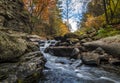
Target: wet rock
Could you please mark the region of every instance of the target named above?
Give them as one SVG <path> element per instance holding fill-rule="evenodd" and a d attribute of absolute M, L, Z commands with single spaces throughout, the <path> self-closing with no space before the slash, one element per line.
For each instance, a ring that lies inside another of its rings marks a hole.
<path fill-rule="evenodd" d="M 47 52 L 51 53 L 56 56 L 67 57 L 71 57 L 76 58 L 79 53 L 80 52 L 78 48 L 73 47 L 69 46 L 71 47 L 63 46 L 60 46 L 56 47 L 49 47 L 47 48 Z"/>
<path fill-rule="evenodd" d="M 120 66 L 120 60 L 117 58 L 109 58 L 109 63 L 116 66 Z"/>
<path fill-rule="evenodd" d="M 106 52 L 100 47 L 99 47 L 92 52 L 94 52 L 100 54 L 104 54 Z"/>
<path fill-rule="evenodd" d="M 99 54 L 91 52 L 85 52 L 83 53 L 82 54 L 82 60 L 84 64 L 89 65 L 99 65 L 100 63 Z"/>
<path fill-rule="evenodd" d="M 80 55 L 82 55 L 82 59 L 84 63 L 88 65 L 93 65 L 91 64 L 95 65 L 106 64 L 109 62 L 109 55 L 106 53 L 105 52 L 102 48 L 98 47 L 98 48 L 92 51 L 84 52 Z"/>
<path fill-rule="evenodd" d="M 70 44 L 75 44 L 79 42 L 79 39 L 75 38 L 69 38 L 65 41 L 72 43 Z"/>
<path fill-rule="evenodd" d="M 78 56 L 80 52 L 81 51 L 77 48 L 74 48 L 72 52 L 71 57 L 76 58 L 78 58 L 75 56 Z"/>
<path fill-rule="evenodd" d="M 69 46 L 70 44 L 70 42 L 58 42 L 58 44 L 57 42 L 55 46 Z"/>

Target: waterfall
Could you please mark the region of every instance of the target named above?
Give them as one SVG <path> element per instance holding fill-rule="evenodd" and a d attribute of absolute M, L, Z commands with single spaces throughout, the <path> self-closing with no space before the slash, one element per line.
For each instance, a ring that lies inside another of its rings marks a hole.
<path fill-rule="evenodd" d="M 54 46 L 58 41 L 54 40 L 40 40 L 39 43 L 41 53 L 42 52 L 48 47 L 50 46 Z"/>

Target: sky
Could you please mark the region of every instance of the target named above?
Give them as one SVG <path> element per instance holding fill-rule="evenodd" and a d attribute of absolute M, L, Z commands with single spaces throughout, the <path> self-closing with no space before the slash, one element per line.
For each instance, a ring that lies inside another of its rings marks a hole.
<path fill-rule="evenodd" d="M 92 0 L 68 0 L 71 1 L 70 5 L 71 11 L 69 13 L 71 17 L 69 18 L 69 22 L 71 25 L 71 29 L 72 27 L 71 32 L 77 31 L 75 30 L 79 29 L 77 28 L 77 24 L 80 23 L 81 18 L 82 20 L 82 15 L 85 11 L 86 13 L 87 8 L 87 4 Z M 62 2 L 62 6 L 63 12 L 62 10 L 63 14 L 62 12 L 63 20 L 64 21 L 66 21 L 66 17 L 65 19 L 64 14 L 66 6 L 65 4 L 66 0 L 61 0 Z"/>

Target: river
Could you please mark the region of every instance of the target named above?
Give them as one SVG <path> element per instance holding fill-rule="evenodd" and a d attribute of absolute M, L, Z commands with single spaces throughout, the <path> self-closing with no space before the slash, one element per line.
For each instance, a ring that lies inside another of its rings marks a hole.
<path fill-rule="evenodd" d="M 46 67 L 44 71 L 43 70 L 44 76 L 44 78 L 40 79 L 39 83 L 120 83 L 120 76 L 114 73 L 109 72 L 104 70 L 104 69 L 97 67 L 92 67 L 84 65 L 81 65 L 81 60 L 71 59 L 64 57 L 58 57 L 51 55 L 47 53 L 44 53 L 43 48 L 39 50 L 43 51 L 42 52 L 44 56 L 47 60 L 47 62 L 45 66 Z"/>

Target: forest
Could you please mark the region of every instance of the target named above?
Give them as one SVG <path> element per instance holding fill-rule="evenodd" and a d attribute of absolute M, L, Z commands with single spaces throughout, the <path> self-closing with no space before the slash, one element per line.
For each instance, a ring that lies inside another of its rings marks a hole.
<path fill-rule="evenodd" d="M 72 24 L 70 24 L 69 20 L 74 16 L 70 14 L 72 13 L 70 12 L 74 12 L 75 9 L 72 7 L 72 3 L 74 6 L 74 4 L 79 1 L 72 1 L 74 2 L 67 0 L 63 2 L 59 0 L 32 0 L 28 1 L 26 0 L 22 0 L 24 1 L 26 12 L 27 10 L 29 14 L 30 12 L 30 18 L 33 23 L 32 28 L 33 26 L 33 33 L 35 33 L 39 35 L 46 36 L 62 36 L 67 33 L 71 32 L 71 28 Z M 103 37 L 107 35 L 113 35 L 119 33 L 118 29 L 117 31 L 116 31 L 119 27 L 120 26 L 116 24 L 120 22 L 119 17 L 120 14 L 119 9 L 120 8 L 119 5 L 120 4 L 119 1 L 115 0 L 116 1 L 110 0 L 106 1 L 105 3 L 111 4 L 110 5 L 104 7 L 104 0 L 98 0 L 100 1 L 94 0 L 90 2 L 89 2 L 87 6 L 86 12 L 79 13 L 79 9 L 77 13 L 77 19 L 80 21 L 77 21 L 77 30 L 74 32 L 77 33 L 79 35 L 82 33 L 84 33 L 84 29 L 83 31 L 82 28 L 87 30 L 88 29 L 95 29 L 99 32 L 100 32 L 102 33 L 97 33 L 99 34 L 97 35 L 102 34 L 103 30 Z M 110 31 L 114 31 L 112 29 L 116 29 L 115 30 L 115 32 L 111 32 L 110 34 L 104 34 L 104 28 L 107 27 L 108 27 L 105 31 L 110 27 L 111 29 Z M 62 6 L 62 3 L 65 3 L 65 6 Z M 63 21 L 64 17 L 66 20 L 67 21 Z M 111 24 L 114 23 L 114 25 Z M 107 12 L 107 17 L 106 15 Z M 109 24 L 108 22 L 109 19 Z M 104 8 L 106 7 L 106 9 Z M 115 28 L 114 27 L 115 24 Z"/>
<path fill-rule="evenodd" d="M 0 0 L 0 83 L 120 83 L 120 0 Z"/>

